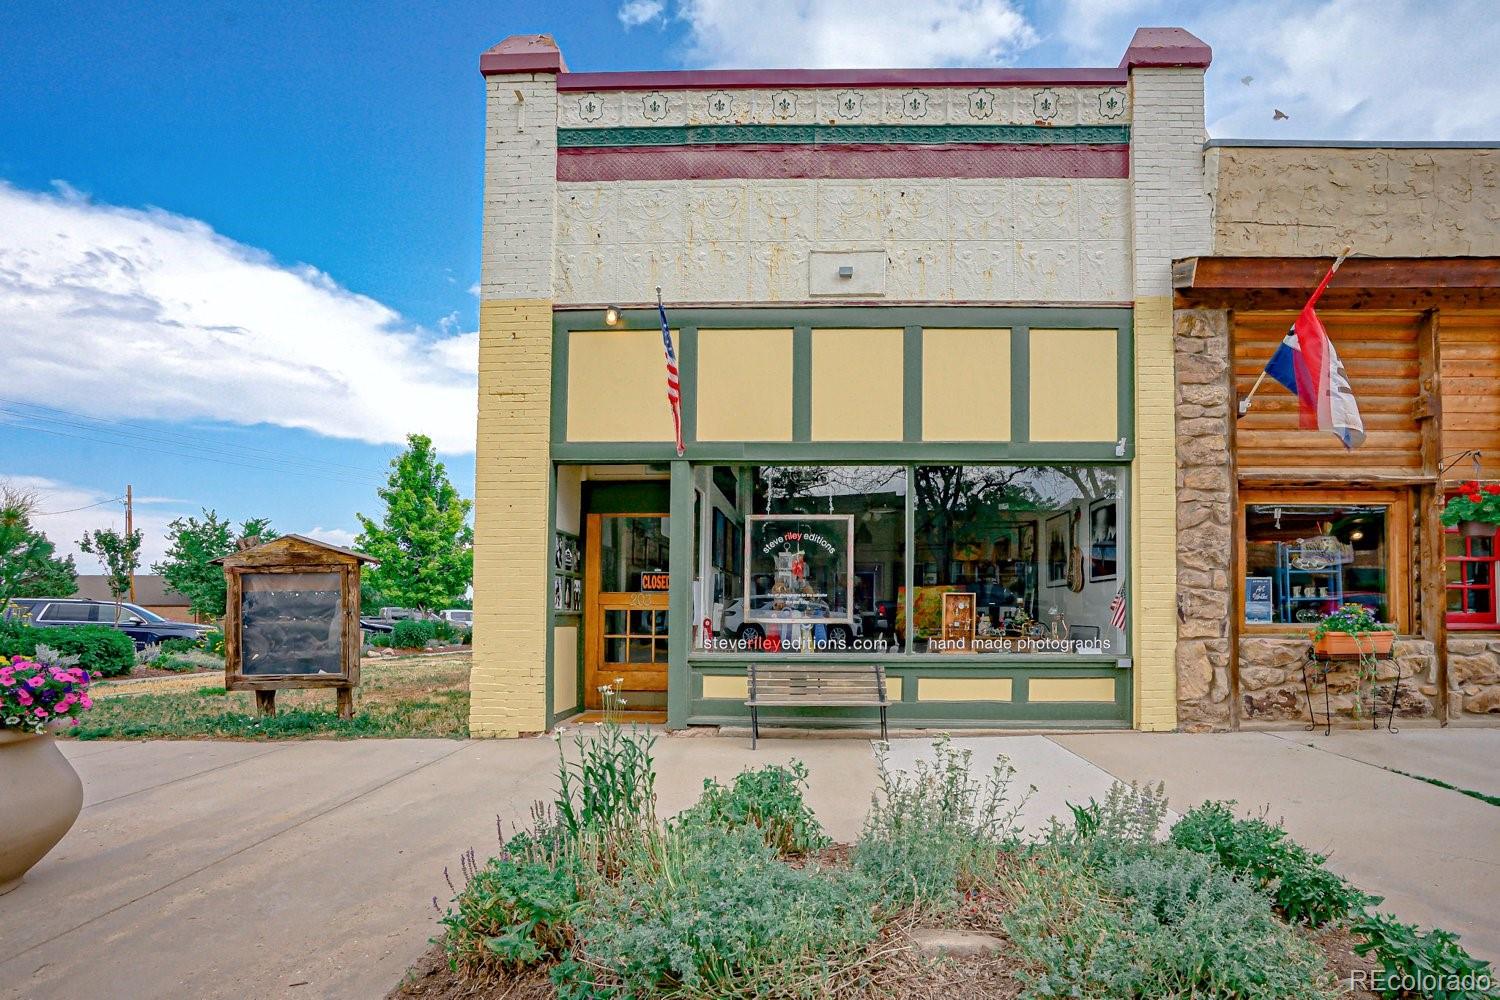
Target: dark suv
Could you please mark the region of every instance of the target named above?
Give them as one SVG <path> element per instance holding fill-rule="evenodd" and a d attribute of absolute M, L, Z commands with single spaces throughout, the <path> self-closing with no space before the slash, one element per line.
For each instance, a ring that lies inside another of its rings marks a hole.
<path fill-rule="evenodd" d="M 27 617 L 31 624 L 41 627 L 95 625 L 117 628 L 131 637 L 138 649 L 171 638 L 201 639 L 204 634 L 212 630 L 212 626 L 168 620 L 142 607 L 126 603 L 120 604 L 119 619 L 116 623 L 115 603 L 75 598 L 14 598 L 4 612 L 6 618 Z"/>

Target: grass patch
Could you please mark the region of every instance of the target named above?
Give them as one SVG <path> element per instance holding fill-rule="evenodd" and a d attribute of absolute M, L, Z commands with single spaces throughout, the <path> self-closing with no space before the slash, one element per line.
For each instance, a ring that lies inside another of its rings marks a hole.
<path fill-rule="evenodd" d="M 361 669 L 361 684 L 355 694 L 355 718 L 346 721 L 337 717 L 332 690 L 279 690 L 276 716 L 263 719 L 256 714 L 252 692 L 226 692 L 221 684 L 193 686 L 193 680 L 120 684 L 100 683 L 93 686 L 94 708 L 81 717 L 80 725 L 59 734 L 82 740 L 109 739 L 238 739 L 257 740 L 323 738 L 467 738 L 468 731 L 470 655 L 391 658 L 365 663 Z"/>
<path fill-rule="evenodd" d="M 1427 783 L 1447 790 L 1451 790 L 1478 800 L 1490 805 L 1500 807 L 1500 797 L 1457 786 L 1440 779 L 1410 773 L 1394 768 L 1385 768 L 1393 773 Z"/>

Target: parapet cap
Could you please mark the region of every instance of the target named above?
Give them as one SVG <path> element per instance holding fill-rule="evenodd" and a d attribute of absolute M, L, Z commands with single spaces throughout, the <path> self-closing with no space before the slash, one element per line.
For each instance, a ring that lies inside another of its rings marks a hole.
<path fill-rule="evenodd" d="M 1137 29 L 1119 66 L 1124 69 L 1183 67 L 1207 68 L 1211 63 L 1212 53 L 1210 46 L 1183 28 L 1171 27 L 1142 27 Z"/>
<path fill-rule="evenodd" d="M 555 39 L 547 34 L 511 35 L 481 55 L 480 64 L 481 75 L 489 75 L 520 73 L 566 73 L 567 68 Z"/>

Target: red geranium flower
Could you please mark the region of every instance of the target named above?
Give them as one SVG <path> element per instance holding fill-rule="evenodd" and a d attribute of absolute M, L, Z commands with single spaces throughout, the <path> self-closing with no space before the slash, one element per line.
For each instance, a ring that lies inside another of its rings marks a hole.
<path fill-rule="evenodd" d="M 1500 495 L 1500 483 L 1492 483 L 1487 485 L 1483 488 L 1484 492 L 1493 495 Z"/>
<path fill-rule="evenodd" d="M 1482 497 L 1480 493 L 1475 492 L 1467 494 L 1466 499 L 1473 503 L 1478 504 L 1482 502 Z"/>

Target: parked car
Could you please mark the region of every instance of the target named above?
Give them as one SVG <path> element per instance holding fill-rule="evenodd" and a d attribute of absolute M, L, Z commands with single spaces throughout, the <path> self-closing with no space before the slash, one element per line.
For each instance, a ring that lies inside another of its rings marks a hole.
<path fill-rule="evenodd" d="M 743 621 L 742 600 L 737 599 L 725 607 L 723 617 L 723 632 L 733 638 L 749 640 L 765 638 L 768 628 L 777 627 L 776 612 L 771 609 L 775 603 L 798 605 L 799 616 L 818 618 L 830 617 L 827 602 L 814 598 L 804 598 L 793 595 L 766 594 L 752 597 L 752 607 L 755 620 L 748 622 Z M 828 622 L 826 626 L 827 640 L 833 645 L 848 645 L 853 639 L 863 636 L 863 621 L 858 615 L 851 621 L 837 620 Z"/>
<path fill-rule="evenodd" d="M 469 609 L 448 609 L 440 612 L 440 617 L 451 624 L 465 628 L 472 628 L 473 620 L 473 611 Z"/>
<path fill-rule="evenodd" d="M 131 637 L 138 649 L 172 638 L 202 639 L 215 626 L 169 620 L 138 605 L 121 602 L 117 622 L 115 602 L 70 598 L 14 598 L 6 608 L 6 618 L 26 616 L 33 625 L 44 627 L 64 627 L 82 625 L 101 625 L 119 629 Z"/>

